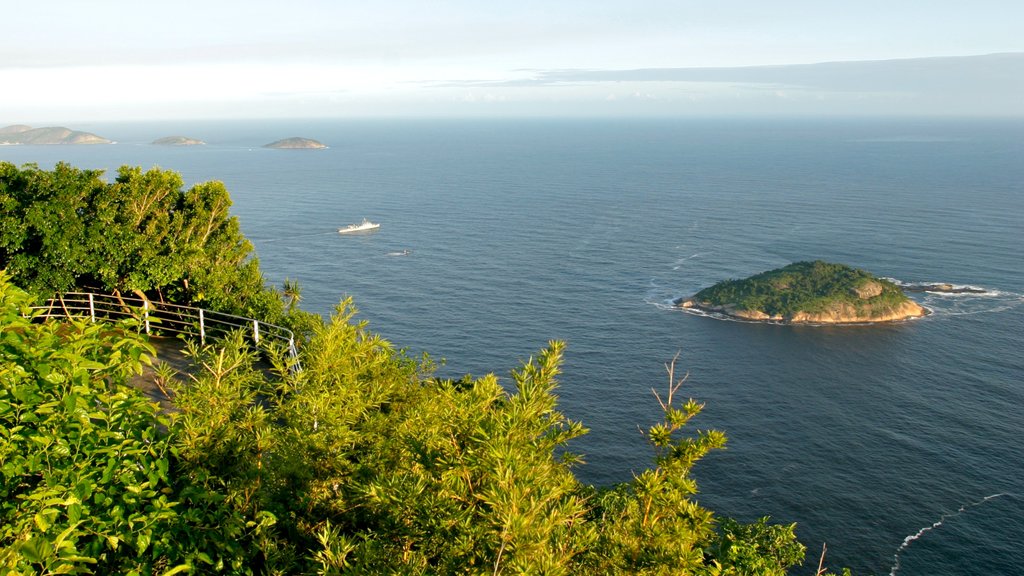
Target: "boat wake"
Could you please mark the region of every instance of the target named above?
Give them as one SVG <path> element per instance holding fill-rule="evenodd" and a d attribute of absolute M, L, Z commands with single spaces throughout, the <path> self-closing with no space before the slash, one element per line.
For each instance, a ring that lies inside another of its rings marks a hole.
<path fill-rule="evenodd" d="M 991 500 L 1013 495 L 1009 493 L 999 493 L 988 496 L 976 501 L 960 506 L 957 511 L 949 513 L 942 514 L 937 521 L 920 529 L 916 533 L 906 536 L 903 541 L 896 551 L 893 558 L 893 564 L 890 571 L 889 576 L 896 576 L 900 568 L 900 558 L 902 553 L 915 541 L 921 538 L 927 533 L 940 527 L 948 520 L 959 516 L 965 513 L 971 509 L 982 505 Z"/>
<path fill-rule="evenodd" d="M 328 232 L 321 232 L 297 235 L 290 235 L 286 237 L 272 238 L 250 238 L 255 245 L 266 243 L 303 238 L 316 237 L 316 236 L 337 235 L 333 230 Z"/>

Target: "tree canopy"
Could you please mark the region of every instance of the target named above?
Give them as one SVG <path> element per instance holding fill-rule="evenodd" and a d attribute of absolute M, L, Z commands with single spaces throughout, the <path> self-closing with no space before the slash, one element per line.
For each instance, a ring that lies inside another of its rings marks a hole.
<path fill-rule="evenodd" d="M 114 182 L 104 182 L 102 171 L 82 170 L 60 162 L 53 170 L 43 170 L 32 164 L 22 168 L 0 161 L 0 269 L 6 269 L 16 284 L 35 294 L 46 297 L 75 288 L 88 287 L 144 294 L 155 300 L 164 298 L 179 304 L 196 304 L 215 310 L 255 316 L 272 321 L 282 316 L 281 298 L 265 282 L 248 240 L 242 235 L 237 218 L 230 215 L 231 199 L 223 183 L 215 181 L 197 184 L 185 191 L 179 173 L 155 168 L 145 171 L 138 167 L 120 167 Z"/>

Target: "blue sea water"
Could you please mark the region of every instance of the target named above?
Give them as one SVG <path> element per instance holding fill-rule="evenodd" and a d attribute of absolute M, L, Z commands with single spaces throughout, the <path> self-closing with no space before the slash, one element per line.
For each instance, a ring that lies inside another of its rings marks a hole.
<path fill-rule="evenodd" d="M 695 427 L 723 429 L 730 445 L 696 465 L 701 501 L 718 513 L 749 521 L 765 514 L 780 522 L 798 522 L 797 534 L 810 550 L 803 574 L 813 573 L 823 541 L 829 567 L 851 566 L 856 574 L 947 575 L 1018 574 L 1024 564 L 1024 126 L 1021 120 L 823 119 L 811 120 L 337 121 L 215 122 L 73 126 L 118 140 L 108 147 L 0 147 L 0 160 L 51 167 L 56 161 L 113 172 L 121 164 L 179 170 L 187 183 L 222 179 L 270 282 L 298 279 L 307 309 L 325 314 L 350 295 L 371 327 L 399 346 L 445 359 L 442 375 L 497 373 L 503 377 L 554 338 L 569 342 L 559 391 L 561 409 L 592 431 L 572 446 L 587 457 L 578 475 L 598 485 L 621 482 L 650 464 L 651 456 L 639 431 L 660 416 L 651 390 L 666 387 L 665 364 L 679 351 L 678 371 L 691 374 L 683 392 L 707 404 Z M 905 282 L 947 282 L 984 288 L 981 295 L 914 294 L 934 314 L 902 324 L 840 327 L 781 326 L 726 321 L 680 311 L 670 302 L 708 285 L 806 259 L 836 260 Z M 331 147 L 320 151 L 268 150 L 260 145 L 294 135 L 318 139 Z M 204 147 L 166 148 L 147 143 L 173 133 L 208 141 Z M 365 218 L 382 223 L 379 233 L 340 237 L 335 229 Z"/>

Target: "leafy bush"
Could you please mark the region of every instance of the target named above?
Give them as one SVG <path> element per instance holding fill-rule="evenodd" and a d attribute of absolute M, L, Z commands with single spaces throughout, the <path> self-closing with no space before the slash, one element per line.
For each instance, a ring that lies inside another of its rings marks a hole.
<path fill-rule="evenodd" d="M 186 570 L 198 563 L 241 566 L 246 553 L 241 543 L 223 537 L 199 538 L 246 522 L 229 508 L 217 507 L 216 496 L 176 481 L 174 449 L 164 429 L 170 420 L 126 381 L 146 363 L 153 350 L 129 324 L 114 326 L 73 321 L 43 324 L 25 317 L 30 296 L 9 284 L 5 273 L 0 272 L 0 571 L 18 573 L 154 574 Z M 211 511 L 191 504 L 204 498 L 216 504 Z"/>

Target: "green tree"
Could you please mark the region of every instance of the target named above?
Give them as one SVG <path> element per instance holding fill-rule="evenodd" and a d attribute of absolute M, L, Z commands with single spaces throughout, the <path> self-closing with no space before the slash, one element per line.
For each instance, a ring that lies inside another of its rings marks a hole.
<path fill-rule="evenodd" d="M 34 291 L 63 291 L 73 287 L 80 276 L 87 272 L 94 262 L 84 238 L 90 223 L 88 215 L 89 199 L 104 186 L 97 171 L 82 171 L 61 163 L 52 171 L 43 171 L 31 165 L 21 172 L 7 163 L 0 163 L 0 199 L 5 209 L 0 219 L 0 267 L 4 268 L 23 286 Z"/>
<path fill-rule="evenodd" d="M 223 503 L 221 495 L 176 477 L 176 457 L 166 429 L 170 421 L 126 380 L 140 370 L 154 352 L 131 323 L 114 326 L 77 320 L 43 323 L 31 319 L 29 295 L 9 284 L 5 273 L 0 271 L 0 573 L 169 574 L 206 566 L 208 571 L 245 572 L 258 550 L 250 541 L 273 522 L 271 518 L 246 519 Z"/>
<path fill-rule="evenodd" d="M 43 297 L 78 287 L 100 288 L 111 291 L 133 292 L 159 302 L 167 298 L 179 304 L 195 304 L 221 311 L 258 317 L 269 322 L 282 321 L 285 307 L 278 292 L 267 287 L 250 244 L 241 233 L 237 219 L 230 215 L 231 198 L 221 182 L 205 182 L 182 191 L 182 179 L 177 173 L 156 168 L 145 171 L 136 167 L 120 167 L 114 183 L 103 183 L 101 171 L 82 171 L 61 163 L 50 172 L 28 164 L 22 170 L 8 163 L 0 163 L 0 266 L 7 269 L 16 283 Z"/>

